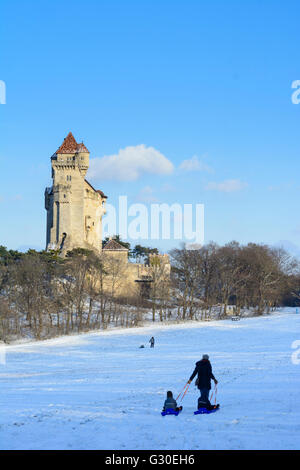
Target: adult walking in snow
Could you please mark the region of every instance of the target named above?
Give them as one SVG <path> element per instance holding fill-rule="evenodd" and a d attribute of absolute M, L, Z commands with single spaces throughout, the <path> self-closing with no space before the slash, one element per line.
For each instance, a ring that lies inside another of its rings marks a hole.
<path fill-rule="evenodd" d="M 197 362 L 194 370 L 188 382 L 190 384 L 196 375 L 198 375 L 196 382 L 197 387 L 200 391 L 201 395 L 198 400 L 198 409 L 204 407 L 208 409 L 213 408 L 209 400 L 209 392 L 211 388 L 211 378 L 215 383 L 216 386 L 218 382 L 214 376 L 212 372 L 212 367 L 207 354 L 204 354 L 201 360 Z"/>
<path fill-rule="evenodd" d="M 154 337 L 151 337 L 149 341 L 151 349 L 152 348 L 154 348 L 154 341 L 155 343 Z"/>

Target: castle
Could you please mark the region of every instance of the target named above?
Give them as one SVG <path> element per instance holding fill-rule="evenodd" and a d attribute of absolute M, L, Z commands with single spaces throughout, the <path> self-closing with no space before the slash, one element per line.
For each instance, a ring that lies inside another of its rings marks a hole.
<path fill-rule="evenodd" d="M 105 206 L 107 197 L 101 190 L 97 190 L 85 179 L 89 164 L 89 152 L 84 143 L 77 143 L 71 131 L 64 140 L 62 144 L 51 157 L 53 186 L 45 189 L 45 207 L 47 211 L 47 221 L 46 250 L 59 250 L 63 257 L 68 252 L 75 248 L 83 248 L 95 251 L 107 260 L 107 264 L 111 266 L 117 263 L 122 270 L 123 286 L 119 289 L 125 291 L 136 282 L 147 282 L 153 278 L 153 267 L 161 266 L 165 275 L 169 276 L 170 270 L 169 259 L 167 255 L 150 255 L 150 266 L 128 262 L 128 250 L 114 240 L 108 241 L 102 250 L 102 218 L 106 211 Z"/>
<path fill-rule="evenodd" d="M 102 245 L 102 217 L 105 212 L 105 203 L 107 198 L 102 191 L 95 189 L 85 178 L 89 165 L 89 151 L 83 143 L 78 143 L 70 132 L 62 144 L 51 157 L 53 187 L 45 189 L 45 207 L 47 211 L 47 249 L 56 249 L 64 253 L 77 247 L 101 251 Z"/>

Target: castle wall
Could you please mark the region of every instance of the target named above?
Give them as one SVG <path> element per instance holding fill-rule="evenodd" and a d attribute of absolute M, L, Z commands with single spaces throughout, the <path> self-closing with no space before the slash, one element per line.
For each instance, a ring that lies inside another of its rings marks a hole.
<path fill-rule="evenodd" d="M 134 297 L 139 292 L 139 286 L 136 281 L 138 279 L 139 269 L 139 265 L 128 262 L 128 258 L 127 251 L 112 251 L 108 252 L 102 251 L 102 259 L 104 264 L 104 268 L 107 273 L 104 277 L 103 289 L 107 292 L 116 294 L 122 297 Z"/>
<path fill-rule="evenodd" d="M 169 279 L 170 273 L 169 255 L 150 255 L 150 265 L 146 265 L 138 263 L 132 263 L 128 261 L 128 250 L 103 250 L 102 252 L 102 259 L 104 263 L 104 267 L 108 274 L 104 278 L 104 289 L 110 293 L 113 287 L 119 296 L 129 297 L 138 294 L 140 289 L 140 281 L 153 281 L 154 278 L 162 278 Z"/>
<path fill-rule="evenodd" d="M 84 238 L 85 242 L 91 245 L 99 251 L 101 251 L 102 247 L 102 217 L 105 212 L 105 201 L 101 198 L 100 194 L 94 191 L 87 182 L 85 182 L 84 197 Z"/>

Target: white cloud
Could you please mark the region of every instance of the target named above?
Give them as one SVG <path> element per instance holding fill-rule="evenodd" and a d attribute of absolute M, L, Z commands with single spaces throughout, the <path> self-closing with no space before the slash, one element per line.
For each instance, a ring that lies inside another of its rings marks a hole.
<path fill-rule="evenodd" d="M 223 192 L 234 192 L 239 191 L 243 189 L 248 186 L 248 184 L 239 180 L 240 179 L 233 179 L 229 180 L 226 180 L 222 182 L 219 183 L 215 182 L 211 182 L 206 185 L 205 189 L 208 190 L 213 190 Z"/>
<path fill-rule="evenodd" d="M 208 165 L 199 159 L 195 154 L 192 158 L 184 160 L 178 168 L 184 171 L 204 171 L 212 173 L 213 169 Z"/>
<path fill-rule="evenodd" d="M 171 174 L 174 169 L 172 162 L 169 160 L 161 153 L 153 147 L 147 147 L 143 144 L 135 146 L 129 146 L 123 149 L 120 149 L 118 153 L 100 158 L 95 158 L 90 160 L 90 166 L 88 174 L 88 177 L 92 179 L 110 180 L 127 181 L 135 181 L 143 174 L 147 173 L 159 175 L 164 175 Z"/>
<path fill-rule="evenodd" d="M 152 187 L 148 186 L 146 186 L 140 191 L 136 198 L 137 201 L 147 203 L 151 203 L 158 202 L 158 199 L 154 195 L 154 191 Z"/>

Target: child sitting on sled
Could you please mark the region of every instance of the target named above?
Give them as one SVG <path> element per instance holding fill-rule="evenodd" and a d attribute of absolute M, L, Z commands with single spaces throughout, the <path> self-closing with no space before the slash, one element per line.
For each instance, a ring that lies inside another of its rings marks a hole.
<path fill-rule="evenodd" d="M 182 406 L 178 407 L 177 404 L 176 400 L 173 397 L 172 391 L 167 391 L 167 398 L 164 403 L 163 411 L 165 411 L 168 409 L 173 409 L 173 410 L 178 412 L 182 410 Z"/>

